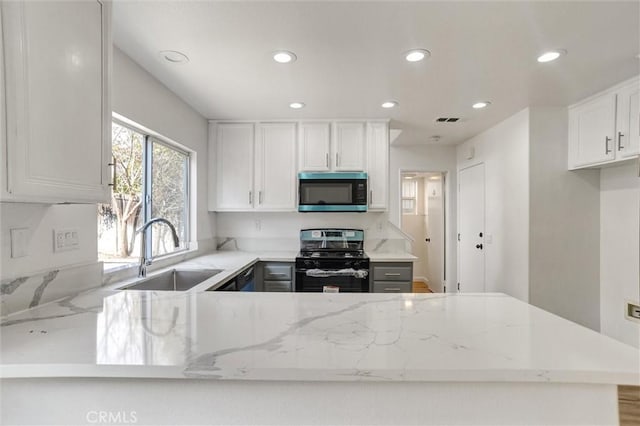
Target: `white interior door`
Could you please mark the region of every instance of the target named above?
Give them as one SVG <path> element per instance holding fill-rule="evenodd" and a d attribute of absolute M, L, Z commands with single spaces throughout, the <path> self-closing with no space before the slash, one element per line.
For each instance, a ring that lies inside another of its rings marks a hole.
<path fill-rule="evenodd" d="M 484 164 L 479 164 L 459 171 L 459 191 L 458 196 L 459 214 L 458 263 L 459 267 L 458 278 L 460 292 L 485 292 L 484 228 L 485 222 L 485 177 Z"/>
<path fill-rule="evenodd" d="M 443 185 L 442 176 L 437 180 L 428 180 L 426 186 L 427 209 L 426 222 L 426 226 L 427 268 L 427 277 L 431 290 L 438 292 L 443 291 L 444 243 L 444 210 L 442 193 Z"/>

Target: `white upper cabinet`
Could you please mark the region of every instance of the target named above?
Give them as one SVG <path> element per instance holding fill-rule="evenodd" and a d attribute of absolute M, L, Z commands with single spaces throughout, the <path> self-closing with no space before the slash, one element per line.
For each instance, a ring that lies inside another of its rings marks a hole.
<path fill-rule="evenodd" d="M 296 123 L 244 123 L 214 123 L 209 127 L 215 134 L 210 146 L 210 152 L 216 152 L 215 194 L 210 193 L 210 197 L 215 197 L 216 201 L 215 205 L 209 205 L 210 210 L 221 211 L 295 211 L 296 205 Z"/>
<path fill-rule="evenodd" d="M 334 150 L 333 161 L 333 170 L 338 171 L 365 171 L 365 122 L 335 122 L 333 125 L 333 146 Z"/>
<path fill-rule="evenodd" d="M 260 123 L 257 128 L 257 135 L 255 147 L 256 160 L 255 165 L 255 188 L 257 195 L 254 205 L 257 210 L 267 210 L 274 211 L 279 210 L 290 211 L 296 209 L 296 123 Z"/>
<path fill-rule="evenodd" d="M 640 101 L 640 83 L 637 81 L 620 89 L 618 93 L 617 127 L 616 140 L 616 156 L 619 158 L 627 158 L 636 156 L 640 151 L 640 113 L 639 109 Z"/>
<path fill-rule="evenodd" d="M 388 170 L 389 156 L 389 129 L 388 122 L 369 122 L 367 125 L 367 154 L 368 188 L 369 189 L 368 200 L 369 210 L 386 210 L 388 207 L 388 182 L 389 174 Z"/>
<path fill-rule="evenodd" d="M 218 123 L 216 127 L 216 135 L 215 139 L 216 149 L 216 172 L 217 184 L 216 188 L 217 200 L 216 210 L 222 211 L 227 210 L 245 210 L 253 208 L 254 194 L 253 189 L 254 167 L 254 125 L 250 123 Z"/>
<path fill-rule="evenodd" d="M 366 121 L 352 122 L 300 122 L 298 146 L 299 152 L 298 170 L 310 172 L 339 171 L 365 171 L 365 131 Z"/>
<path fill-rule="evenodd" d="M 638 79 L 633 79 L 612 88 L 600 94 L 591 97 L 569 108 L 569 169 L 575 169 L 587 167 L 596 167 L 632 158 L 638 155 L 639 134 L 638 125 L 640 118 L 638 111 Z"/>
<path fill-rule="evenodd" d="M 6 115 L 6 144 L 2 147 L 7 159 L 3 164 L 2 201 L 59 202 L 108 202 L 110 198 L 111 168 L 111 108 L 109 100 L 110 66 L 112 46 L 110 32 L 110 3 L 90 0 L 65 2 L 2 2 L 0 6 L 3 32 L 4 92 Z"/>
<path fill-rule="evenodd" d="M 330 170 L 330 145 L 331 139 L 330 134 L 332 125 L 328 122 L 301 122 L 299 126 L 299 139 L 298 143 L 299 149 L 299 171 L 312 171 L 321 172 Z"/>

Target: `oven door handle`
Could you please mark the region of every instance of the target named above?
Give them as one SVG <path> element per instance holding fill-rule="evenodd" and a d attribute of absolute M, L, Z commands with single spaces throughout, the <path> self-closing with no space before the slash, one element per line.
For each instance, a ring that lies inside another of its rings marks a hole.
<path fill-rule="evenodd" d="M 330 277 L 343 276 L 361 278 L 366 278 L 370 272 L 368 270 L 364 269 L 355 270 L 355 269 L 350 268 L 348 269 L 333 270 L 313 269 L 307 270 L 305 273 L 306 276 L 311 277 Z"/>

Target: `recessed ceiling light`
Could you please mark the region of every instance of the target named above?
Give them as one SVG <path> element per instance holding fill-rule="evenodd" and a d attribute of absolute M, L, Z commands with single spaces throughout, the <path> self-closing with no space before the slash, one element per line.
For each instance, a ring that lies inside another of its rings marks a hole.
<path fill-rule="evenodd" d="M 300 109 L 305 107 L 305 104 L 301 102 L 293 102 L 289 104 L 290 108 L 295 109 Z"/>
<path fill-rule="evenodd" d="M 440 180 L 440 176 L 432 176 L 428 179 L 435 181 L 436 181 Z"/>
<path fill-rule="evenodd" d="M 411 180 L 414 178 L 411 176 L 404 176 L 404 179 L 407 180 Z"/>
<path fill-rule="evenodd" d="M 287 51 L 277 51 L 273 53 L 273 58 L 276 62 L 281 63 L 288 63 L 296 61 L 297 57 L 293 52 Z"/>
<path fill-rule="evenodd" d="M 472 105 L 473 108 L 476 109 L 481 109 L 486 107 L 490 105 L 491 103 L 488 101 L 481 101 Z"/>
<path fill-rule="evenodd" d="M 381 104 L 382 108 L 384 108 L 388 109 L 393 108 L 399 105 L 400 104 L 396 101 L 390 100 L 392 101 L 386 101 Z"/>
<path fill-rule="evenodd" d="M 176 64 L 183 64 L 189 62 L 189 58 L 184 54 L 182 52 L 170 50 L 159 51 L 160 57 L 168 62 Z"/>
<path fill-rule="evenodd" d="M 410 62 L 417 62 L 422 60 L 430 56 L 430 52 L 428 50 L 424 49 L 413 49 L 405 53 L 405 59 Z"/>
<path fill-rule="evenodd" d="M 566 54 L 567 52 L 564 50 L 560 49 L 556 49 L 556 50 L 547 51 L 540 55 L 537 59 L 538 62 L 544 63 L 553 61 L 557 59 L 561 56 Z"/>

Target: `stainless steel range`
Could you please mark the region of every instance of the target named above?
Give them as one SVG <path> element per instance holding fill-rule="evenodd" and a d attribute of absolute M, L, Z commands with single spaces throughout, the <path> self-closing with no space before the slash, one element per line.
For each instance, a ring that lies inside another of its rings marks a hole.
<path fill-rule="evenodd" d="M 325 285 L 338 287 L 340 292 L 369 292 L 369 259 L 364 252 L 364 230 L 353 229 L 319 228 L 321 229 L 305 229 L 300 231 L 300 252 L 296 258 L 296 274 L 295 287 L 297 292 L 322 292 Z"/>

